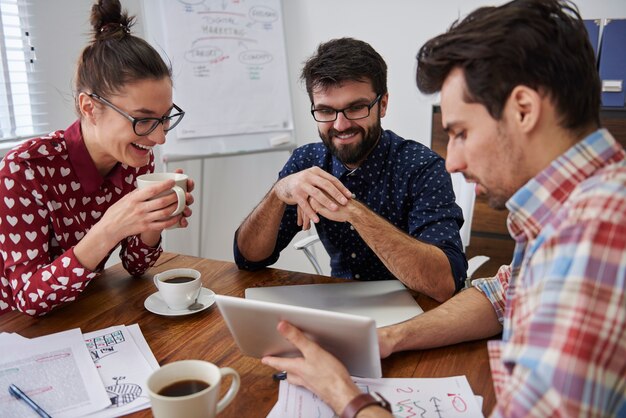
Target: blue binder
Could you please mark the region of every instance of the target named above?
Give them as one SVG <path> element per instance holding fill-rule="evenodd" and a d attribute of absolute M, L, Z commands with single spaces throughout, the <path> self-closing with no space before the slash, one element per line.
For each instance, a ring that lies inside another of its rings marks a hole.
<path fill-rule="evenodd" d="M 603 28 L 600 49 L 599 74 L 602 81 L 602 105 L 608 107 L 624 107 L 626 104 L 626 94 L 625 90 L 626 84 L 626 19 L 607 19 Z"/>
<path fill-rule="evenodd" d="M 584 20 L 584 24 L 586 28 L 597 62 L 598 53 L 598 49 L 600 30 L 601 20 Z"/>

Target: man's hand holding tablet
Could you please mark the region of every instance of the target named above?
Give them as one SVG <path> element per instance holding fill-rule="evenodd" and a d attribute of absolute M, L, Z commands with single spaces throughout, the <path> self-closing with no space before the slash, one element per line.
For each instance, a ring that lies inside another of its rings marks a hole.
<path fill-rule="evenodd" d="M 286 321 L 303 332 L 308 337 L 343 363 L 350 374 L 355 376 L 375 378 L 382 376 L 375 320 L 367 317 L 260 301 L 220 295 L 216 295 L 217 305 L 236 343 L 244 354 L 258 358 L 269 356 L 282 357 L 301 357 L 302 353 L 276 329 L 280 321 Z"/>

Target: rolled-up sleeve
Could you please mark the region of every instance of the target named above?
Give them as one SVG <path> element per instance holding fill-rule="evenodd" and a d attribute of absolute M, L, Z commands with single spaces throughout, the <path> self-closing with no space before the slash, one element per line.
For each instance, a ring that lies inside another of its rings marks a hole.
<path fill-rule="evenodd" d="M 506 290 L 508 286 L 511 274 L 511 265 L 502 265 L 495 277 L 477 279 L 472 281 L 472 286 L 479 290 L 485 295 L 492 305 L 500 323 L 503 324 L 506 299 Z"/>

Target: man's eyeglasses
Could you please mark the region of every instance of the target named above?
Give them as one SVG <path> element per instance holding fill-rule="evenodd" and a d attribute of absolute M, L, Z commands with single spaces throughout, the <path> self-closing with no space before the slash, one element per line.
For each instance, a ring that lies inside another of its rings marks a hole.
<path fill-rule="evenodd" d="M 94 93 L 87 93 L 88 96 L 111 108 L 123 116 L 131 122 L 135 134 L 139 136 L 147 136 L 157 128 L 159 124 L 162 124 L 164 132 L 168 132 L 178 125 L 186 113 L 174 103 L 172 107 L 177 113 L 172 114 L 158 118 L 146 117 L 148 118 L 135 118 L 122 110 L 107 100 Z"/>
<path fill-rule="evenodd" d="M 337 119 L 338 113 L 342 113 L 347 120 L 357 120 L 369 117 L 371 109 L 381 98 L 383 94 L 379 94 L 371 103 L 367 104 L 355 105 L 342 109 L 337 110 L 330 108 L 325 108 L 315 109 L 313 104 L 311 104 L 311 113 L 317 122 L 332 122 Z"/>

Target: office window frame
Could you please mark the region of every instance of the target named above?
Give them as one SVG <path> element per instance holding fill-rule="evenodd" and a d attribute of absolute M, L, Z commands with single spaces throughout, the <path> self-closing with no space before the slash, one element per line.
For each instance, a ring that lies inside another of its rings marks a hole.
<path fill-rule="evenodd" d="M 36 87 L 37 79 L 35 49 L 31 42 L 32 36 L 31 28 L 29 24 L 29 0 L 0 0 L 0 143 L 20 140 L 38 135 L 45 129 L 45 106 L 41 99 L 43 95 L 37 94 Z"/>

